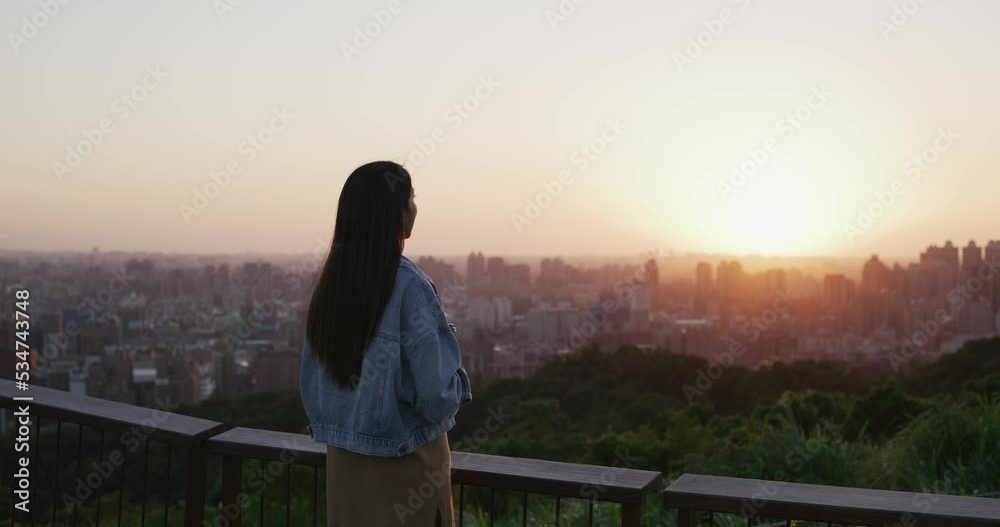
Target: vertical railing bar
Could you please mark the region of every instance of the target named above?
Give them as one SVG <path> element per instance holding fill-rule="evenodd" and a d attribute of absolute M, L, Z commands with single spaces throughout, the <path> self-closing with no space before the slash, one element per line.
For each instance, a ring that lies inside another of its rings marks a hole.
<path fill-rule="evenodd" d="M 171 491 L 170 490 L 171 475 L 172 457 L 172 445 L 168 443 L 166 444 L 167 450 L 166 478 L 164 494 L 164 527 L 168 527 L 168 523 L 170 500 Z"/>
<path fill-rule="evenodd" d="M 595 503 L 593 498 L 590 497 L 588 507 L 588 526 L 593 527 L 594 504 Z"/>
<path fill-rule="evenodd" d="M 314 466 L 313 468 L 314 476 L 313 501 L 313 527 L 316 527 L 318 519 L 318 512 L 319 490 L 319 480 L 318 467 Z"/>
<path fill-rule="evenodd" d="M 495 517 L 496 502 L 495 501 L 495 488 L 491 487 L 490 490 L 490 506 L 489 527 L 494 527 Z"/>
<path fill-rule="evenodd" d="M 291 488 L 292 464 L 286 464 L 286 527 L 291 527 Z"/>
<path fill-rule="evenodd" d="M 557 495 L 555 498 L 555 525 L 558 526 L 560 521 L 561 503 L 561 498 Z"/>
<path fill-rule="evenodd" d="M 56 507 L 59 485 L 59 481 L 61 473 L 60 456 L 61 430 L 62 426 L 62 421 L 60 418 L 57 422 L 56 446 L 55 451 L 55 460 L 56 464 L 52 499 L 52 506 L 51 521 L 50 525 L 54 527 L 56 514 Z"/>
<path fill-rule="evenodd" d="M 101 503 L 103 495 L 104 482 L 102 478 L 101 484 L 98 487 L 96 510 L 96 526 L 99 527 L 101 520 Z M 104 446 L 106 437 L 104 428 L 100 432 L 99 454 L 98 463 L 103 465 L 104 457 Z"/>
<path fill-rule="evenodd" d="M 142 492 L 141 519 L 141 525 L 144 526 L 146 507 L 147 493 L 149 446 L 150 440 L 148 435 L 145 440 L 144 447 L 143 475 Z"/>
<path fill-rule="evenodd" d="M 195 442 L 186 448 L 186 460 L 185 491 L 184 526 L 196 526 L 205 524 L 204 517 L 205 513 L 207 488 L 206 489 L 208 454 L 206 443 L 203 439 Z"/>
<path fill-rule="evenodd" d="M 264 486 L 261 490 L 259 494 L 259 527 L 264 527 L 265 505 L 264 503 L 267 486 Z"/>
<path fill-rule="evenodd" d="M 714 527 L 714 511 L 709 511 L 709 525 L 710 527 Z"/>
<path fill-rule="evenodd" d="M 528 507 L 528 493 L 523 491 L 522 504 L 522 527 L 527 527 Z"/>
<path fill-rule="evenodd" d="M 127 472 L 128 468 L 127 457 L 128 450 L 123 442 L 121 449 L 122 458 L 121 475 L 119 485 L 118 501 L 117 520 L 117 527 L 121 527 L 121 523 L 123 511 L 123 497 L 124 489 L 127 483 Z"/>
<path fill-rule="evenodd" d="M 682 508 L 678 508 L 678 518 L 677 523 L 678 527 L 696 527 L 697 523 L 696 518 L 696 512 L 690 509 Z"/>
<path fill-rule="evenodd" d="M 221 498 L 222 506 L 222 515 L 225 519 L 224 525 L 231 527 L 241 527 L 243 519 L 242 498 L 242 464 L 243 458 L 238 456 L 222 455 L 222 494 Z"/>
<path fill-rule="evenodd" d="M 641 503 L 641 499 L 639 502 L 631 503 L 620 502 L 621 520 L 621 525 L 624 527 L 640 527 Z"/>
<path fill-rule="evenodd" d="M 459 527 L 464 527 L 464 485 L 460 485 L 459 494 Z"/>
<path fill-rule="evenodd" d="M 81 476 L 82 456 L 83 428 L 84 429 L 83 425 L 78 424 L 77 426 L 78 430 L 77 439 L 76 469 L 75 469 L 77 481 L 79 481 Z M 74 500 L 72 515 L 72 522 L 75 527 L 77 525 L 78 513 L 80 500 Z"/>

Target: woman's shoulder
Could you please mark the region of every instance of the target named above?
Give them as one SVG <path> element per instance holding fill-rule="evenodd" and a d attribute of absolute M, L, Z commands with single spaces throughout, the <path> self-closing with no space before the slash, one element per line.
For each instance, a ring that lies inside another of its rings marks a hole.
<path fill-rule="evenodd" d="M 417 264 L 405 256 L 401 256 L 397 275 L 402 275 L 406 277 L 418 277 L 428 282 L 431 282 L 430 278 L 424 273 Z"/>
<path fill-rule="evenodd" d="M 406 291 L 407 289 L 418 290 L 428 297 L 437 297 L 437 291 L 433 281 L 411 260 L 401 255 L 399 267 L 397 272 L 396 287 L 401 291 Z"/>

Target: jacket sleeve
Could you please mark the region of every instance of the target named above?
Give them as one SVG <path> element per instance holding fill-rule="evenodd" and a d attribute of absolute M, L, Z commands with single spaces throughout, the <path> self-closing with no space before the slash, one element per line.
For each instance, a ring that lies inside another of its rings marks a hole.
<path fill-rule="evenodd" d="M 438 423 L 454 417 L 460 406 L 471 401 L 471 389 L 468 375 L 462 366 L 458 342 L 448 323 L 438 298 L 431 285 L 420 277 L 415 277 L 407 286 L 403 296 L 400 340 L 403 357 L 413 376 L 416 392 L 416 408 L 429 422 Z"/>

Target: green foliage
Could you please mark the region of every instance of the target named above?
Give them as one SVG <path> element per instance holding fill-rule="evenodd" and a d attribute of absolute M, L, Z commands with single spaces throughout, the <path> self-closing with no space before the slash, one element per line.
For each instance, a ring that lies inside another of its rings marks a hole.
<path fill-rule="evenodd" d="M 474 401 L 462 409 L 449 437 L 454 448 L 485 453 L 661 471 L 668 482 L 686 472 L 933 493 L 973 494 L 1000 493 L 1000 338 L 971 342 L 933 364 L 895 377 L 846 364 L 811 362 L 780 364 L 754 370 L 734 366 L 720 369 L 699 358 L 625 347 L 611 353 L 592 349 L 549 361 L 530 378 L 501 380 L 486 386 L 474 386 Z M 239 426 L 304 433 L 307 421 L 297 392 L 252 394 L 232 399 L 217 399 L 173 411 Z M 323 492 L 311 468 L 299 467 L 291 480 L 293 517 L 305 524 L 312 513 L 310 495 Z M 491 506 L 489 490 L 465 488 L 465 525 L 484 525 Z M 285 477 L 283 473 L 266 490 L 265 525 L 283 520 Z M 520 524 L 521 494 L 497 492 L 493 502 L 501 519 L 496 525 Z M 531 495 L 528 525 L 552 525 L 553 498 Z M 563 525 L 585 524 L 587 502 L 563 499 Z M 163 480 L 149 480 L 150 507 L 146 520 L 162 521 Z M 218 520 L 219 466 L 210 469 L 208 521 Z M 61 471 L 67 487 L 74 479 L 75 465 L 59 466 L 52 460 L 41 463 L 42 474 Z M 595 511 L 596 524 L 613 524 L 619 513 L 616 507 L 599 503 Z M 246 510 L 248 524 L 257 524 L 261 498 L 254 494 Z M 138 506 L 140 489 L 131 488 L 125 495 L 127 518 Z M 165 468 L 162 454 L 153 457 L 150 473 L 160 474 Z M 650 524 L 656 524 L 657 505 L 653 502 L 644 513 Z M 43 426 L 43 443 L 54 445 L 54 430 Z M 178 507 L 184 495 L 179 491 L 171 495 L 172 506 Z M 743 524 L 717 515 L 716 525 Z M 96 513 L 91 502 L 81 508 L 81 516 Z M 245 477 L 260 468 L 248 461 Z M 115 510 L 108 502 L 101 515 Z M 171 510 L 171 523 L 181 518 Z M 132 461 L 132 472 L 141 467 Z"/>
<path fill-rule="evenodd" d="M 213 398 L 195 406 L 182 405 L 171 410 L 176 413 L 222 422 L 232 426 L 248 427 L 295 433 L 306 433 L 307 418 L 304 412 L 298 392 L 262 392 L 248 394 L 233 398 Z"/>
<path fill-rule="evenodd" d="M 502 408 L 512 417 L 476 451 L 498 454 L 605 465 L 625 459 L 629 467 L 662 471 L 669 478 L 691 472 L 873 488 L 969 494 L 995 492 L 1000 484 L 1000 436 L 1000 338 L 974 342 L 934 364 L 899 377 L 852 369 L 849 365 L 811 362 L 778 365 L 753 371 L 737 367 L 726 368 L 707 385 L 695 386 L 700 373 L 708 373 L 708 363 L 697 358 L 625 347 L 611 354 L 590 350 L 546 364 L 530 379 L 501 381 L 476 392 L 476 401 L 460 413 L 460 422 L 450 435 L 461 441 L 485 423 L 491 409 Z M 682 389 L 685 384 L 697 387 L 701 395 L 689 404 Z"/>

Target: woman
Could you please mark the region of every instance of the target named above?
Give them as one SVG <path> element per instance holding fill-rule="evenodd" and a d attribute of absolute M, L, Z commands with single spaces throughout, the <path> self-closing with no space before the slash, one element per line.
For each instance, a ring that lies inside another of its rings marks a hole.
<path fill-rule="evenodd" d="M 327 509 L 329 526 L 357 527 L 408 526 L 453 526 L 450 451 L 446 432 L 455 424 L 455 415 L 461 405 L 472 400 L 469 379 L 461 364 L 458 344 L 430 279 L 402 253 L 404 241 L 411 235 L 417 211 L 410 176 L 402 166 L 389 162 L 375 162 L 359 167 L 348 177 L 340 196 L 331 251 L 322 270 L 309 307 L 301 373 L 301 394 L 313 440 L 327 444 Z"/>

